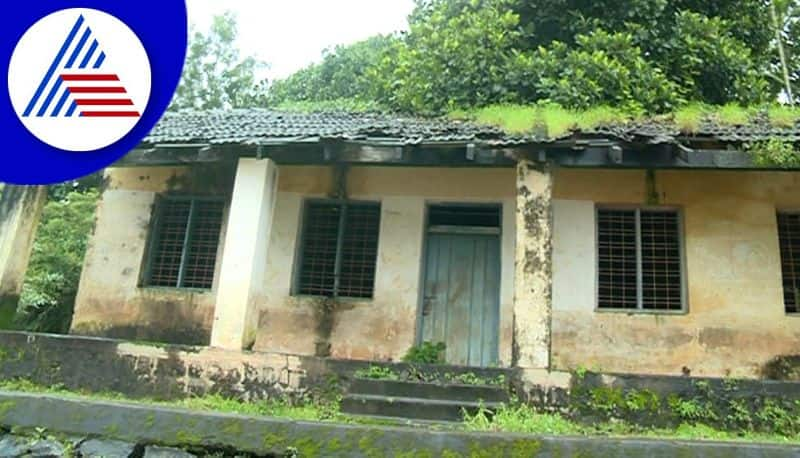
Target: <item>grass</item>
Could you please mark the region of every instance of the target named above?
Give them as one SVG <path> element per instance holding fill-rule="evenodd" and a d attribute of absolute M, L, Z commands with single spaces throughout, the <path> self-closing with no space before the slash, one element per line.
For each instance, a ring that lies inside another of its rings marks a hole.
<path fill-rule="evenodd" d="M 771 124 L 776 127 L 791 127 L 795 125 L 800 118 L 800 108 L 786 106 L 784 105 L 772 105 L 767 110 L 767 114 Z"/>
<path fill-rule="evenodd" d="M 673 429 L 661 428 L 648 428 L 630 424 L 621 421 L 610 423 L 597 423 L 590 425 L 579 424 L 556 414 L 537 412 L 534 408 L 524 405 L 502 406 L 490 420 L 485 410 L 481 410 L 474 415 L 465 415 L 464 428 L 469 431 L 508 432 L 530 434 L 626 437 L 642 437 L 662 439 L 733 441 L 763 443 L 800 444 L 800 436 L 791 437 L 775 434 L 752 432 L 738 432 L 724 431 L 702 424 L 692 424 L 684 423 Z"/>
<path fill-rule="evenodd" d="M 722 431 L 702 424 L 682 424 L 675 429 L 657 428 L 646 428 L 621 422 L 593 424 L 589 425 L 577 423 L 557 414 L 538 412 L 535 408 L 525 405 L 516 404 L 503 406 L 491 417 L 484 408 L 474 415 L 465 415 L 464 423 L 453 425 L 423 425 L 426 429 L 503 432 L 545 435 L 565 435 L 627 437 L 644 437 L 662 439 L 707 440 L 794 444 L 800 444 L 800 436 L 789 437 L 776 434 Z M 398 422 L 354 417 L 339 412 L 336 402 L 328 405 L 308 402 L 294 406 L 283 400 L 247 402 L 226 398 L 220 395 L 209 395 L 170 401 L 161 401 L 150 399 L 131 399 L 121 394 L 109 392 L 93 393 L 69 391 L 62 386 L 42 386 L 23 379 L 0 381 L 1 390 L 54 394 L 67 397 L 134 403 L 183 408 L 200 411 L 215 411 L 254 416 L 264 416 L 297 420 L 376 425 L 398 425 Z"/>
<path fill-rule="evenodd" d="M 274 107 L 276 109 L 280 111 L 290 111 L 306 113 L 317 112 L 326 112 L 339 111 L 360 113 L 361 112 L 385 111 L 382 107 L 374 102 L 355 99 L 349 99 L 342 98 L 326 101 L 290 101 L 281 103 Z"/>
<path fill-rule="evenodd" d="M 523 105 L 505 104 L 489 106 L 473 110 L 460 110 L 449 113 L 449 117 L 456 119 L 464 119 L 471 120 L 480 124 L 497 126 L 512 134 L 537 133 L 550 138 L 556 138 L 576 129 L 588 130 L 600 125 L 624 123 L 632 117 L 620 110 L 607 106 L 601 106 L 583 111 L 572 111 L 555 104 L 541 105 Z"/>
<path fill-rule="evenodd" d="M 599 126 L 624 124 L 633 121 L 641 121 L 648 118 L 639 113 L 631 113 L 609 106 L 600 106 L 582 110 L 570 110 L 554 104 L 540 105 L 524 105 L 502 104 L 467 110 L 458 110 L 450 113 L 449 118 L 470 120 L 480 124 L 496 126 L 511 134 L 533 134 L 549 138 L 557 138 L 576 130 L 590 130 Z M 754 116 L 760 113 L 766 113 L 766 118 L 773 127 L 790 127 L 800 120 L 800 109 L 779 105 L 763 107 L 746 107 L 733 103 L 720 106 L 715 106 L 698 103 L 690 103 L 669 114 L 654 116 L 649 118 L 656 121 L 670 119 L 681 132 L 688 133 L 698 132 L 704 121 L 710 121 L 721 125 L 734 126 L 745 125 L 751 122 Z"/>

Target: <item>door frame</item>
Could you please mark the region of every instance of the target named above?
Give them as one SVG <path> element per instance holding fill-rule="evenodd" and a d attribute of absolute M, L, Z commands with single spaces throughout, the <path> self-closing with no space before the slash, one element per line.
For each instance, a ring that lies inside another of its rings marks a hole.
<path fill-rule="evenodd" d="M 504 206 L 502 201 L 477 201 L 459 200 L 455 201 L 445 200 L 431 200 L 425 202 L 423 222 L 423 237 L 422 250 L 420 258 L 420 277 L 419 282 L 414 345 L 418 346 L 422 344 L 423 326 L 423 312 L 427 271 L 427 259 L 429 247 L 429 218 L 431 206 L 439 205 L 457 207 L 481 207 L 497 209 L 499 225 L 490 232 L 483 228 L 479 228 L 472 226 L 462 226 L 467 231 L 457 231 L 449 232 L 435 231 L 435 233 L 472 234 L 479 235 L 496 235 L 499 245 L 498 270 L 500 277 L 498 283 L 498 342 L 497 355 L 499 364 L 500 360 L 500 334 L 502 326 L 502 292 L 503 258 Z M 471 232 L 468 228 L 472 228 Z"/>

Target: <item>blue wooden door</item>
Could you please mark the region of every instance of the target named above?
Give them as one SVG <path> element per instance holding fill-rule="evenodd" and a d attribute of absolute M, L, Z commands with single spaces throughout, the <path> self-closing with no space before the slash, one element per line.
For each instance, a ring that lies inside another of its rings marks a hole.
<path fill-rule="evenodd" d="M 421 341 L 446 342 L 446 363 L 473 366 L 489 366 L 497 363 L 498 357 L 500 261 L 499 235 L 430 233 L 428 237 L 425 274 L 424 295 L 422 303 Z"/>

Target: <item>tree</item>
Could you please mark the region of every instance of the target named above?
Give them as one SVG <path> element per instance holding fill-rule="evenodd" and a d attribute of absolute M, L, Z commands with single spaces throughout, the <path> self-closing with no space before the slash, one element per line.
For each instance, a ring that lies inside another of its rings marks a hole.
<path fill-rule="evenodd" d="M 236 45 L 237 31 L 236 17 L 233 13 L 227 12 L 220 16 L 215 16 L 209 31 L 204 34 L 192 28 L 182 77 L 170 107 L 171 110 L 186 109 L 207 109 L 244 107 L 264 105 L 267 85 L 265 80 L 258 80 L 256 73 L 266 65 L 250 56 L 241 59 L 239 50 Z"/>
<path fill-rule="evenodd" d="M 409 31 L 384 48 L 375 62 L 361 62 L 369 81 L 360 81 L 357 94 L 333 84 L 304 93 L 304 100 L 315 100 L 323 92 L 328 100 L 343 97 L 369 97 L 393 109 L 421 112 L 441 112 L 455 107 L 466 108 L 500 102 L 529 103 L 556 101 L 570 108 L 604 104 L 661 112 L 685 102 L 752 104 L 775 99 L 781 88 L 774 83 L 775 37 L 766 0 L 634 0 L 623 2 L 616 0 L 417 0 L 416 8 L 409 18 Z M 800 60 L 797 19 L 786 12 L 782 24 L 790 59 Z M 324 64 L 337 67 L 337 56 L 348 54 L 349 48 L 343 45 L 327 56 Z M 291 77 L 277 86 L 286 94 L 299 92 L 287 89 L 307 79 Z M 321 71 L 319 66 L 311 66 L 298 74 L 308 75 Z M 786 4 L 782 10 L 797 11 L 791 0 L 775 0 Z"/>
<path fill-rule="evenodd" d="M 393 35 L 379 35 L 347 46 L 335 46 L 324 51 L 321 63 L 303 68 L 284 80 L 275 81 L 270 88 L 270 103 L 276 104 L 286 101 L 323 101 L 350 98 L 369 97 L 376 89 L 374 84 L 375 80 L 371 78 L 370 69 L 378 62 L 385 51 L 396 44 L 398 38 Z"/>
<path fill-rule="evenodd" d="M 90 187 L 84 190 L 68 192 L 60 198 L 51 198 L 44 207 L 34 242 L 31 256 L 22 291 L 15 321 L 21 328 L 31 331 L 42 332 L 65 333 L 69 331 L 73 308 L 88 240 L 94 223 L 94 212 L 98 198 L 98 191 Z"/>

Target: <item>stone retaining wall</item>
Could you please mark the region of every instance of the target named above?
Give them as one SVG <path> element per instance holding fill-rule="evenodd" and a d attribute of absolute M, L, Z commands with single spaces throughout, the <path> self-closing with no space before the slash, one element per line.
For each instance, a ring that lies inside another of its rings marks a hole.
<path fill-rule="evenodd" d="M 134 443 L 192 447 L 230 448 L 244 452 L 280 456 L 291 450 L 299 457 L 367 457 L 376 456 L 399 457 L 422 456 L 475 457 L 546 457 L 579 456 L 587 458 L 614 456 L 628 457 L 651 456 L 670 456 L 715 458 L 732 457 L 786 458 L 799 456 L 800 447 L 756 444 L 671 441 L 635 439 L 576 437 L 548 437 L 495 433 L 469 433 L 441 430 L 300 422 L 267 418 L 108 402 L 9 392 L 0 392 L 0 425 L 22 428 L 41 428 L 68 435 L 102 436 Z"/>

